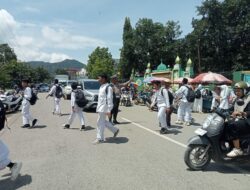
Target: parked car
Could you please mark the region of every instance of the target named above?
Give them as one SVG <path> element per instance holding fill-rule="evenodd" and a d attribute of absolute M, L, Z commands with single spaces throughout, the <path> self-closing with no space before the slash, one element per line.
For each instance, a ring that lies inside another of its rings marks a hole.
<path fill-rule="evenodd" d="M 98 97 L 100 85 L 101 84 L 97 81 L 99 80 L 91 79 L 82 79 L 80 82 L 80 84 L 82 87 L 84 94 L 86 98 L 89 102 L 88 103 L 85 107 L 85 109 L 96 109 L 98 101 Z"/>
<path fill-rule="evenodd" d="M 63 91 L 66 98 L 66 99 L 70 99 L 71 98 L 71 94 L 72 90 L 71 85 L 73 82 L 78 82 L 75 80 L 68 80 L 66 83 L 66 84 Z"/>
<path fill-rule="evenodd" d="M 49 92 L 50 88 L 48 84 L 44 83 L 39 85 L 37 90 L 39 91 L 37 92 Z"/>

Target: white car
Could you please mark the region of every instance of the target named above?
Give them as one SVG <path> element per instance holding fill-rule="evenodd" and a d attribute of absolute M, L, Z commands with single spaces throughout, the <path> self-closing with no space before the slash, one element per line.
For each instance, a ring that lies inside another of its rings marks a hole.
<path fill-rule="evenodd" d="M 71 85 L 73 82 L 78 82 L 74 80 L 70 80 L 68 81 L 67 81 L 63 91 L 64 95 L 65 95 L 66 99 L 70 99 L 71 98 L 71 94 L 72 90 Z"/>
<path fill-rule="evenodd" d="M 85 107 L 85 109 L 96 109 L 98 101 L 98 97 L 100 85 L 101 84 L 97 81 L 99 80 L 91 79 L 81 79 L 83 80 L 79 81 L 83 89 L 84 94 L 86 98 L 89 102 L 88 103 Z"/>

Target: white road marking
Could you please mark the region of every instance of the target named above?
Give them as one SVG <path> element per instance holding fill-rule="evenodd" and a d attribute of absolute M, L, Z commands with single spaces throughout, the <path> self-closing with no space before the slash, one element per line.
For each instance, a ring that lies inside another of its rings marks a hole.
<path fill-rule="evenodd" d="M 123 117 L 121 118 L 126 121 L 131 123 L 136 126 L 149 132 L 162 138 L 178 145 L 184 148 L 187 148 L 187 145 L 184 144 L 173 139 L 163 135 L 159 134 L 159 133 L 145 127 L 141 125 L 130 120 Z"/>
<path fill-rule="evenodd" d="M 148 127 L 145 127 L 126 118 L 122 117 L 120 117 L 124 120 L 131 123 L 132 124 L 136 126 L 153 134 L 162 138 L 171 142 L 180 146 L 184 148 L 187 148 L 187 145 L 184 144 L 173 139 L 163 135 L 159 134 L 159 133 L 147 128 Z M 244 174 L 246 176 L 250 177 L 249 171 L 246 170 L 240 167 L 232 166 L 233 165 L 229 165 L 227 166 L 235 170 L 240 173 Z"/>

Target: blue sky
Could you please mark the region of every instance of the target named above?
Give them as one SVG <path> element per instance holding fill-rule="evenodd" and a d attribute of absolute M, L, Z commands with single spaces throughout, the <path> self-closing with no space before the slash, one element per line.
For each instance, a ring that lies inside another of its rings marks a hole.
<path fill-rule="evenodd" d="M 61 0 L 1 0 L 0 9 L 0 43 L 9 43 L 15 50 L 19 59 L 23 61 L 40 60 L 54 62 L 69 58 L 76 59 L 82 62 L 86 63 L 89 55 L 97 46 L 108 47 L 114 59 L 119 57 L 122 44 L 122 32 L 125 17 L 130 17 L 132 26 L 134 27 L 139 18 L 151 18 L 155 22 L 165 23 L 169 20 L 179 21 L 183 32 L 182 37 L 192 31 L 191 21 L 193 17 L 197 17 L 196 7 L 202 4 L 202 0 L 122 0 L 71 0 L 67 1 Z"/>

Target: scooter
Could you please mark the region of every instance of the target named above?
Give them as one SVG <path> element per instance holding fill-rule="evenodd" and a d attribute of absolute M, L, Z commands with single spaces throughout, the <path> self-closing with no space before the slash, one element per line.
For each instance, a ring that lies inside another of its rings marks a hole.
<path fill-rule="evenodd" d="M 226 119 L 229 120 L 229 114 L 222 113 L 219 109 L 216 112 L 209 115 L 205 120 L 202 127 L 196 130 L 195 132 L 197 135 L 189 139 L 187 148 L 184 156 L 184 160 L 187 166 L 192 170 L 202 170 L 206 168 L 210 163 L 211 159 L 216 162 L 221 163 L 239 164 L 246 163 L 250 163 L 250 135 L 240 138 L 241 146 L 242 150 L 243 148 L 244 155 L 232 158 L 227 157 L 226 155 L 233 147 L 229 141 L 225 132 Z"/>
<path fill-rule="evenodd" d="M 23 97 L 20 95 L 19 94 L 15 95 L 6 93 L 7 94 L 1 95 L 0 94 L 0 98 L 4 105 L 6 112 L 11 112 L 18 111 L 20 108 L 22 103 Z"/>

